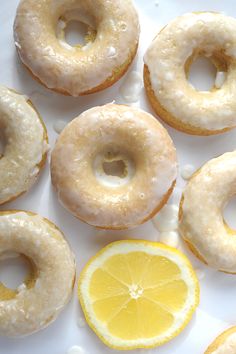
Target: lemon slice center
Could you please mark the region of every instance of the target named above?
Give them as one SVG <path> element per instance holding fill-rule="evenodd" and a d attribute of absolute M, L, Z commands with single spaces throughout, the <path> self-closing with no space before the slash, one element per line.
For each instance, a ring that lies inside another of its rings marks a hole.
<path fill-rule="evenodd" d="M 140 298 L 143 294 L 144 291 L 142 287 L 136 284 L 132 284 L 129 288 L 129 294 L 132 299 L 136 299 Z"/>

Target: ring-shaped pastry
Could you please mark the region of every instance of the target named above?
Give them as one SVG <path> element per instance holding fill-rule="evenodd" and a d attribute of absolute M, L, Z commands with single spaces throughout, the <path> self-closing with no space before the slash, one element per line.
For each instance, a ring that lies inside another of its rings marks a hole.
<path fill-rule="evenodd" d="M 223 154 L 217 158 L 213 159 L 208 162 L 192 176 L 184 191 L 180 205 L 179 222 L 179 230 L 182 236 L 193 252 L 198 258 L 212 267 L 225 272 L 232 273 L 236 273 L 236 231 L 229 227 L 223 216 L 223 211 L 226 205 L 232 197 L 236 195 L 236 151 Z"/>
<path fill-rule="evenodd" d="M 21 0 L 17 11 L 14 28 L 16 48 L 23 63 L 29 69 L 33 76 L 47 87 L 57 92 L 74 96 L 96 92 L 110 86 L 115 82 L 125 73 L 132 61 L 137 51 L 140 30 L 138 16 L 131 0 L 120 1 L 94 0 L 65 0 L 61 1 L 47 0 Z M 84 23 L 89 29 L 86 38 L 87 44 L 83 46 L 71 46 L 65 40 L 65 29 L 68 23 L 74 20 Z"/>
<path fill-rule="evenodd" d="M 75 279 L 75 260 L 68 244 L 59 229 L 49 221 L 36 214 L 20 211 L 8 211 L 4 212 L 0 212 L 0 258 L 8 258 L 8 254 L 14 252 L 25 256 L 32 265 L 32 271 L 21 286 L 14 290 L 8 288 L 2 283 L 0 283 L 0 335 L 12 337 L 25 336 L 44 328 L 50 324 L 58 315 L 70 299 Z"/>
<path fill-rule="evenodd" d="M 135 226 L 144 222 L 149 219 L 162 208 L 167 201 L 174 188 L 177 172 L 176 152 L 172 140 L 163 126 L 151 115 L 137 108 L 120 105 L 110 104 L 104 106 L 92 108 L 73 120 L 63 131 L 59 137 L 52 153 L 51 168 L 52 182 L 57 191 L 59 199 L 65 207 L 80 219 L 94 226 L 107 229 L 123 229 Z"/>
<path fill-rule="evenodd" d="M 13 200 L 28 190 L 35 182 L 39 174 L 45 163 L 48 149 L 48 140 L 46 128 L 41 118 L 28 98 L 5 87 L 0 86 L 0 139 L 4 139 L 4 148 L 2 153 L 0 153 L 0 205 Z"/>
<path fill-rule="evenodd" d="M 188 13 L 173 20 L 156 36 L 145 55 L 144 77 L 146 92 L 152 106 L 157 114 L 167 123 L 178 130 L 197 135 L 210 135 L 224 132 L 236 126 L 236 86 L 235 82 L 236 64 L 236 19 L 218 13 L 208 12 Z M 188 81 L 188 74 L 191 63 L 199 56 L 208 57 L 215 65 L 218 71 L 225 75 L 225 81 L 219 87 L 215 86 L 209 91 L 197 91 Z"/>

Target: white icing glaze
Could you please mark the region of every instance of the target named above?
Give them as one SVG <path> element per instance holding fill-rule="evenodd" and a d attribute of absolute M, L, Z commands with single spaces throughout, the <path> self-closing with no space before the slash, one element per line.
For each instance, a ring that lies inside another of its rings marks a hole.
<path fill-rule="evenodd" d="M 228 272 L 236 273 L 236 244 L 235 239 L 227 229 L 223 219 L 222 212 L 229 199 L 236 194 L 236 152 L 234 151 L 223 155 L 208 162 L 190 179 L 183 194 L 183 203 L 182 208 L 183 214 L 179 224 L 179 230 L 184 239 L 191 243 L 211 267 Z M 233 235 L 236 235 L 236 231 L 232 230 Z"/>
<path fill-rule="evenodd" d="M 236 354 L 236 333 L 232 333 L 234 334 L 229 335 L 227 339 L 219 346 L 220 347 L 211 353 L 213 354 Z"/>
<path fill-rule="evenodd" d="M 183 166 L 181 170 L 181 177 L 185 180 L 189 180 L 195 171 L 195 167 L 194 166 L 190 164 L 187 164 Z"/>
<path fill-rule="evenodd" d="M 120 93 L 124 100 L 129 103 L 137 102 L 139 100 L 140 96 L 143 86 L 143 82 L 142 77 L 140 73 L 136 71 L 131 71 L 126 77 L 125 81 L 124 82 L 120 88 Z"/>
<path fill-rule="evenodd" d="M 59 43 L 63 49 L 71 51 L 75 51 L 74 52 L 77 50 L 75 49 L 77 48 L 73 47 L 64 40 L 60 39 L 59 42 Z"/>
<path fill-rule="evenodd" d="M 67 92 L 73 96 L 77 96 L 102 84 L 119 68 L 134 55 L 139 39 L 139 24 L 137 12 L 134 8 L 132 0 L 119 0 L 115 1 L 105 0 L 74 1 L 68 0 L 59 1 L 55 0 L 26 0 L 21 2 L 18 8 L 14 26 L 14 33 L 18 51 L 22 61 L 33 73 L 37 77 L 49 88 Z M 96 40 L 92 43 L 90 42 L 82 48 L 69 46 L 65 41 L 63 33 L 65 26 L 61 18 L 66 21 L 77 20 L 93 25 L 97 30 Z"/>
<path fill-rule="evenodd" d="M 107 54 L 108 58 L 111 58 L 116 56 L 117 55 L 117 51 L 116 48 L 115 48 L 111 46 L 107 48 L 109 49 L 108 50 Z"/>
<path fill-rule="evenodd" d="M 84 328 L 86 325 L 86 321 L 83 317 L 79 317 L 77 321 L 77 324 L 79 328 Z"/>
<path fill-rule="evenodd" d="M 178 213 L 179 209 L 177 205 L 171 204 L 173 205 L 169 204 L 164 206 L 162 210 L 152 219 L 152 221 L 154 225 L 158 230 L 158 231 L 163 232 L 173 231 L 177 229 L 178 227 Z"/>
<path fill-rule="evenodd" d="M 54 131 L 58 134 L 60 134 L 63 130 L 67 124 L 67 122 L 63 120 L 58 120 L 54 122 L 53 127 Z"/>
<path fill-rule="evenodd" d="M 220 72 L 218 71 L 216 75 L 215 83 L 215 87 L 219 89 L 220 88 L 222 87 L 226 79 L 226 73 L 224 72 Z"/>
<path fill-rule="evenodd" d="M 55 319 L 70 298 L 73 286 L 75 274 L 75 264 L 74 257 L 68 245 L 60 231 L 53 225 L 38 215 L 30 215 L 25 212 L 11 212 L 4 214 L 0 214 L 0 254 L 10 251 L 19 253 L 24 255 L 33 261 L 38 271 L 37 280 L 34 286 L 26 289 L 22 284 L 17 294 L 13 299 L 6 301 L 0 301 L 0 334 L 11 337 L 28 335 L 45 327 Z"/>
<path fill-rule="evenodd" d="M 121 228 L 132 227 L 142 222 L 156 209 L 172 186 L 177 174 L 176 152 L 172 142 L 167 132 L 159 122 L 151 115 L 137 108 L 119 105 L 109 104 L 104 106 L 92 108 L 73 120 L 63 131 L 59 138 L 53 151 L 51 163 L 52 181 L 57 190 L 59 198 L 65 207 L 78 217 L 92 225 L 102 227 Z M 133 161 L 133 169 L 128 167 L 128 177 L 123 184 L 108 186 L 108 178 L 103 184 L 94 171 L 93 167 L 97 157 L 109 153 L 117 159 Z"/>
<path fill-rule="evenodd" d="M 85 352 L 83 348 L 79 346 L 75 345 L 77 346 L 73 346 L 70 348 L 69 349 L 67 352 L 67 354 L 85 354 Z"/>
<path fill-rule="evenodd" d="M 44 140 L 43 147 L 43 149 L 45 153 L 49 152 L 51 147 L 50 146 L 50 145 L 47 140 Z"/>
<path fill-rule="evenodd" d="M 201 280 L 205 278 L 206 274 L 206 272 L 202 269 L 196 268 L 198 269 L 195 269 L 196 274 L 198 279 Z"/>
<path fill-rule="evenodd" d="M 11 199 L 16 197 L 30 188 L 36 180 L 39 170 L 38 166 L 43 159 L 47 151 L 47 140 L 46 131 L 38 115 L 24 96 L 14 92 L 0 85 L 0 126 L 4 131 L 6 143 L 3 157 L 0 160 L 0 204 L 4 203 Z"/>
<path fill-rule="evenodd" d="M 152 87 L 156 97 L 162 106 L 176 118 L 181 122 L 188 124 L 194 127 L 213 131 L 235 126 L 236 124 L 236 89 L 235 74 L 236 52 L 236 19 L 215 13 L 205 12 L 207 13 L 191 13 L 178 17 L 168 24 L 156 37 L 145 54 L 144 60 L 149 69 Z M 227 73 L 227 79 L 221 89 L 210 92 L 198 92 L 190 85 L 185 75 L 184 66 L 187 59 L 191 56 L 194 51 L 198 49 L 210 54 L 219 49 L 224 51 L 230 58 L 230 63 Z M 166 72 L 168 76 L 172 80 L 167 80 Z"/>
<path fill-rule="evenodd" d="M 17 291 L 19 292 L 26 291 L 27 287 L 24 283 L 22 284 L 19 286 L 18 285 Z"/>
<path fill-rule="evenodd" d="M 178 232 L 174 231 L 168 231 L 166 232 L 161 232 L 160 235 L 159 240 L 160 242 L 172 247 L 177 248 L 178 248 L 180 240 L 179 241 L 179 236 Z"/>
<path fill-rule="evenodd" d="M 16 40 L 15 43 L 16 48 L 21 49 L 21 46 Z"/>

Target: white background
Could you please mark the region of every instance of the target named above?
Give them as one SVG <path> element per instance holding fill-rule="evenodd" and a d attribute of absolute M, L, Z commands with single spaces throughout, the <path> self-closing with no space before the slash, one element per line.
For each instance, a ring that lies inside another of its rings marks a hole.
<path fill-rule="evenodd" d="M 119 88 L 122 83 L 123 79 L 116 84 L 112 88 L 91 96 L 79 98 L 64 97 L 49 91 L 33 80 L 20 63 L 15 52 L 12 27 L 18 0 L 1 0 L 0 19 L 0 83 L 24 93 L 30 97 L 40 112 L 47 125 L 51 147 L 53 147 L 57 135 L 52 126 L 58 118 L 68 122 L 87 108 L 116 100 L 117 103 L 126 103 L 119 95 Z M 182 246 L 181 248 L 188 254 L 194 266 L 202 270 L 205 276 L 201 281 L 201 303 L 188 327 L 175 339 L 160 348 L 149 350 L 137 350 L 130 353 L 189 354 L 198 354 L 203 353 L 207 346 L 219 332 L 236 323 L 236 277 L 220 273 L 209 269 L 199 262 Z M 59 205 L 50 181 L 49 167 L 48 163 L 38 182 L 31 191 L 14 202 L 1 207 L 0 210 L 13 209 L 23 209 L 37 212 L 47 217 L 57 224 L 66 235 L 76 255 L 78 275 L 88 259 L 104 246 L 113 240 L 121 239 L 129 237 L 158 240 L 158 233 L 153 227 L 151 222 L 133 230 L 121 232 L 99 232 L 77 220 Z M 65 354 L 69 347 L 76 345 L 81 346 L 87 354 L 111 354 L 117 352 L 104 346 L 87 325 L 80 329 L 78 322 L 82 315 L 76 296 L 76 285 L 72 301 L 55 322 L 46 329 L 34 335 L 21 339 L 9 339 L 0 337 L 0 354 Z M 140 48 L 137 57 L 131 69 L 142 72 L 143 60 L 143 54 L 158 30 L 176 16 L 191 11 L 216 10 L 236 17 L 235 0 L 161 0 L 157 2 L 153 0 L 135 0 L 139 11 L 142 31 Z M 235 148 L 236 132 L 234 131 L 223 135 L 210 137 L 193 137 L 167 128 L 177 147 L 180 169 L 187 163 L 191 163 L 197 168 L 212 157 Z M 170 202 L 177 202 L 185 182 L 179 177 L 178 185 L 174 196 Z M 152 112 L 147 102 L 143 91 L 138 105 L 147 111 Z M 229 212 L 232 221 L 233 209 Z"/>

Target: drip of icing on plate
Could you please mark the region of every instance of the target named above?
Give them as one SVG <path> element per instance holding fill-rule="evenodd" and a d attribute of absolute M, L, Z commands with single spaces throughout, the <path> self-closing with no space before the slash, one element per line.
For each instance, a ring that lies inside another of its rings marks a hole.
<path fill-rule="evenodd" d="M 120 93 L 124 100 L 129 103 L 134 103 L 138 101 L 140 97 L 143 86 L 143 82 L 142 77 L 140 73 L 136 71 L 131 71 L 127 76 L 123 84 L 120 88 Z"/>
<path fill-rule="evenodd" d="M 177 248 L 178 248 L 180 240 L 180 239 L 179 235 L 177 231 L 169 231 L 165 232 L 161 232 L 160 235 L 159 240 L 160 242 L 172 247 Z"/>
<path fill-rule="evenodd" d="M 69 348 L 66 354 L 86 354 L 86 353 L 82 347 L 75 345 L 77 346 L 71 346 L 73 347 Z"/>
<path fill-rule="evenodd" d="M 175 231 L 178 227 L 178 215 L 179 209 L 177 205 L 173 204 L 168 204 L 163 207 L 163 208 L 152 220 L 155 227 L 159 232 L 164 232 Z"/>
<path fill-rule="evenodd" d="M 201 280 L 205 278 L 205 274 L 206 275 L 204 270 L 199 268 L 196 268 L 195 271 L 199 280 Z"/>
<path fill-rule="evenodd" d="M 79 328 L 82 328 L 86 326 L 86 322 L 84 318 L 83 317 L 79 317 L 77 321 L 77 324 Z"/>
<path fill-rule="evenodd" d="M 185 167 L 184 165 L 181 171 L 181 177 L 185 180 L 189 180 L 195 171 L 195 167 L 194 166 L 190 164 L 186 164 Z"/>
<path fill-rule="evenodd" d="M 67 124 L 68 123 L 62 120 L 58 120 L 53 124 L 53 128 L 56 133 L 59 134 L 61 133 Z"/>

